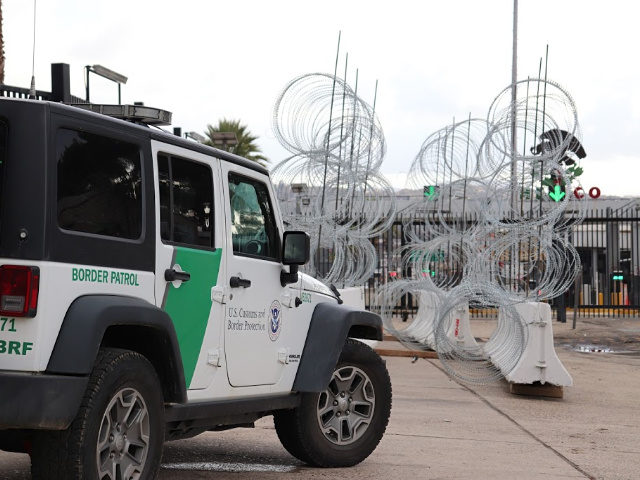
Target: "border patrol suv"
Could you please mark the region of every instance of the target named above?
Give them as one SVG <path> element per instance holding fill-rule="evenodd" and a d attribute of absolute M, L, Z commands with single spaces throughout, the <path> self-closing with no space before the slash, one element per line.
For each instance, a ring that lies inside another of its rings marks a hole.
<path fill-rule="evenodd" d="M 152 479 L 157 475 L 164 441 L 190 437 L 205 431 L 251 425 L 257 418 L 273 414 L 277 434 L 287 451 L 309 465 L 329 467 L 350 466 L 362 461 L 374 450 L 386 429 L 391 407 L 391 385 L 384 363 L 369 347 L 353 338 L 381 339 L 381 322 L 376 314 L 345 308 L 326 286 L 296 270 L 309 259 L 309 238 L 304 232 L 285 232 L 267 170 L 254 162 L 142 125 L 62 104 L 28 100 L 1 99 L 0 114 L 0 449 L 30 453 L 34 479 Z"/>

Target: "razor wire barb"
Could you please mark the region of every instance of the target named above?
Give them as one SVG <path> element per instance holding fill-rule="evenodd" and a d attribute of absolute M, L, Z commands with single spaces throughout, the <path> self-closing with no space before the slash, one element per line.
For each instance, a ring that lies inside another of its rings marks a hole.
<path fill-rule="evenodd" d="M 386 145 L 381 125 L 373 107 L 357 95 L 357 79 L 355 90 L 337 76 L 321 73 L 310 73 L 294 78 L 285 87 L 275 103 L 273 118 L 273 130 L 279 143 L 292 154 L 276 165 L 271 172 L 285 222 L 291 227 L 311 233 L 311 262 L 303 269 L 322 281 L 344 287 L 362 284 L 373 275 L 377 262 L 376 251 L 370 239 L 387 230 L 393 223 L 396 211 L 395 191 L 379 170 L 386 152 Z"/>
<path fill-rule="evenodd" d="M 575 104 L 568 92 L 553 81 L 530 78 L 518 83 L 515 105 L 511 99 L 512 85 L 502 90 L 491 103 L 486 118 L 472 118 L 446 126 L 427 137 L 411 165 L 407 183 L 412 187 L 425 190 L 425 195 L 407 210 L 407 218 L 422 218 L 422 222 L 408 221 L 403 226 L 407 243 L 392 256 L 398 264 L 390 267 L 404 273 L 403 278 L 390 281 L 377 292 L 374 306 L 381 314 L 386 329 L 410 348 L 436 350 L 450 376 L 471 383 L 485 383 L 497 379 L 515 367 L 527 342 L 527 319 L 521 318 L 514 306 L 521 302 L 551 300 L 569 289 L 581 267 L 579 255 L 569 238 L 573 227 L 585 217 L 587 201 L 572 194 L 578 185 L 567 167 L 586 154 L 579 143 L 580 134 Z M 485 345 L 469 338 L 461 344 L 454 320 L 470 308 L 496 309 L 498 325 Z M 409 293 L 418 299 L 419 312 L 409 325 L 398 323 L 393 316 L 394 307 Z M 517 138 L 523 139 L 522 151 L 513 151 L 513 124 Z"/>

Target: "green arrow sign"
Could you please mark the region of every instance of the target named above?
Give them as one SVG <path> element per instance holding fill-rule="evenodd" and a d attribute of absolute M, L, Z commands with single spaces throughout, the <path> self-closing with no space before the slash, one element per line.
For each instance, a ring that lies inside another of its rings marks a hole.
<path fill-rule="evenodd" d="M 423 191 L 424 197 L 426 197 L 430 199 L 434 198 L 438 193 L 440 189 L 436 186 L 431 185 L 429 186 L 425 186 L 423 187 Z"/>
<path fill-rule="evenodd" d="M 555 185 L 554 190 L 554 192 L 549 192 L 549 196 L 556 202 L 560 201 L 565 196 L 565 192 L 561 191 L 561 186 L 559 185 Z"/>

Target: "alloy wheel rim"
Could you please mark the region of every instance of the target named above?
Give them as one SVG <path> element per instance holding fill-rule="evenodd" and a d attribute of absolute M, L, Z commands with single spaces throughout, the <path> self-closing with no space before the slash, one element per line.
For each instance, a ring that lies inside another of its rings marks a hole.
<path fill-rule="evenodd" d="M 317 419 L 321 431 L 328 440 L 337 445 L 349 445 L 360 439 L 369 427 L 373 417 L 375 405 L 375 394 L 372 382 L 367 374 L 361 369 L 351 366 L 346 366 L 338 369 L 334 372 L 331 380 L 326 390 L 319 395 L 317 407 Z"/>
<path fill-rule="evenodd" d="M 149 432 L 150 426 L 148 410 L 145 401 L 138 391 L 132 388 L 123 388 L 113 396 L 104 413 L 101 421 L 96 448 L 96 453 L 98 477 L 101 480 L 138 480 L 143 473 L 149 449 Z"/>

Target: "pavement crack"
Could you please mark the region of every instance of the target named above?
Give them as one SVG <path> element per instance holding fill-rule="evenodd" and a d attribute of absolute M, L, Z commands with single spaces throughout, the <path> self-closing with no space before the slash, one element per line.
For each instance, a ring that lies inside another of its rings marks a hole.
<path fill-rule="evenodd" d="M 490 408 L 507 419 L 521 430 L 543 446 L 555 454 L 571 466 L 590 480 L 596 480 L 595 476 L 587 472 L 574 462 L 567 457 L 534 434 L 518 422 L 507 413 L 503 411 L 477 392 L 457 379 L 450 377 L 444 369 L 433 361 L 429 359 L 424 359 L 429 363 L 449 377 L 449 378 L 474 395 Z"/>
<path fill-rule="evenodd" d="M 392 433 L 388 432 L 384 435 L 391 436 L 405 437 L 418 438 L 429 438 L 447 440 L 455 440 L 475 442 L 487 442 L 508 444 L 517 445 L 530 445 L 530 443 L 524 442 L 520 442 L 502 440 L 470 438 L 458 437 L 447 436 L 427 435 L 414 434 Z"/>

